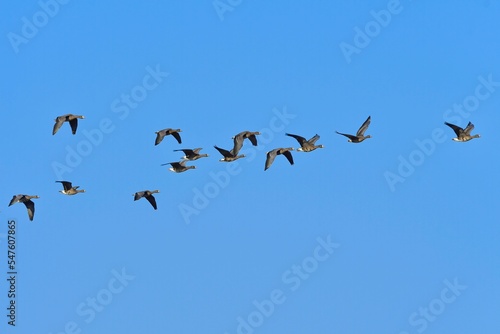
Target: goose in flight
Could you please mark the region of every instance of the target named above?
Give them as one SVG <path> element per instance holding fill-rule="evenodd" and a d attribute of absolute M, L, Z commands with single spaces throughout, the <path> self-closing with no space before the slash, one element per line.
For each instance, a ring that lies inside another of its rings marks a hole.
<path fill-rule="evenodd" d="M 308 140 L 305 138 L 301 136 L 287 133 L 284 134 L 286 135 L 295 138 L 301 146 L 300 148 L 297 148 L 297 151 L 308 152 L 310 152 L 318 148 L 324 148 L 324 146 L 322 145 L 315 145 L 315 142 L 321 137 L 317 134 Z"/>
<path fill-rule="evenodd" d="M 465 142 L 471 140 L 475 138 L 480 138 L 480 134 L 471 135 L 470 132 L 474 129 L 474 125 L 470 122 L 468 124 L 466 128 L 464 129 L 456 125 L 446 122 L 445 123 L 443 123 L 453 129 L 457 137 L 452 139 L 452 140 L 460 142 Z"/>
<path fill-rule="evenodd" d="M 133 194 L 134 198 L 134 201 L 136 201 L 144 197 L 145 198 L 149 201 L 152 206 L 153 206 L 154 210 L 157 210 L 157 206 L 156 201 L 153 195 L 155 193 L 159 193 L 159 190 L 154 190 L 152 191 L 148 190 L 143 190 L 145 191 L 135 192 L 137 193 Z"/>
<path fill-rule="evenodd" d="M 176 162 L 171 162 L 160 165 L 162 166 L 170 164 L 171 166 L 173 166 L 168 169 L 173 172 L 178 173 L 184 172 L 190 169 L 194 169 L 197 167 L 195 166 L 185 166 L 186 160 L 182 160 L 184 161 Z"/>
<path fill-rule="evenodd" d="M 237 160 L 237 159 L 245 157 L 245 155 L 241 154 L 242 155 L 233 154 L 233 150 L 229 151 L 226 150 L 218 147 L 214 145 L 214 148 L 218 150 L 221 155 L 222 153 L 223 157 L 223 158 L 218 161 L 229 162 L 231 162 Z"/>
<path fill-rule="evenodd" d="M 182 131 L 181 129 L 174 129 L 168 128 L 166 129 L 160 130 L 155 132 L 157 135 L 155 141 L 155 146 L 159 144 L 162 141 L 164 137 L 168 135 L 172 135 L 177 141 L 180 145 L 182 143 L 181 138 L 179 134 L 179 132 L 183 132 Z"/>
<path fill-rule="evenodd" d="M 182 157 L 182 159 L 192 161 L 196 160 L 200 158 L 207 157 L 210 155 L 206 154 L 200 154 L 199 151 L 203 148 L 197 148 L 193 149 L 177 149 L 172 151 L 183 151 L 185 155 L 185 156 Z"/>
<path fill-rule="evenodd" d="M 77 186 L 73 187 L 71 182 L 67 181 L 56 181 L 54 182 L 62 183 L 63 188 L 64 189 L 59 191 L 59 192 L 66 195 L 74 195 L 80 193 L 84 193 L 85 191 L 84 189 L 78 190 L 79 186 Z"/>
<path fill-rule="evenodd" d="M 349 138 L 348 142 L 355 143 L 360 143 L 366 139 L 371 137 L 371 135 L 367 135 L 365 136 L 364 134 L 370 124 L 371 120 L 371 116 L 370 115 L 357 131 L 356 135 L 345 134 L 340 132 L 336 131 L 336 133 L 344 136 L 348 138 Z"/>
<path fill-rule="evenodd" d="M 53 135 L 55 135 L 63 124 L 65 123 L 63 122 L 69 122 L 72 132 L 73 135 L 75 135 L 77 130 L 78 124 L 78 119 L 84 119 L 85 117 L 81 115 L 66 114 L 61 116 L 56 117 L 55 122 L 53 129 Z"/>
<path fill-rule="evenodd" d="M 249 139 L 253 146 L 257 146 L 257 142 L 256 135 L 260 135 L 260 132 L 243 131 L 232 137 L 234 141 L 233 152 L 236 156 L 242 147 L 244 139 Z"/>
<path fill-rule="evenodd" d="M 34 202 L 30 199 L 36 199 L 40 197 L 36 195 L 33 196 L 20 194 L 18 195 L 14 195 L 10 202 L 8 206 L 10 206 L 17 203 L 22 203 L 26 206 L 28 214 L 30 221 L 33 221 L 35 210 Z"/>
<path fill-rule="evenodd" d="M 294 149 L 290 147 L 291 148 L 277 148 L 268 152 L 267 153 L 264 172 L 265 171 L 271 166 L 275 159 L 277 155 L 284 155 L 292 166 L 294 163 L 293 158 L 291 152 Z"/>

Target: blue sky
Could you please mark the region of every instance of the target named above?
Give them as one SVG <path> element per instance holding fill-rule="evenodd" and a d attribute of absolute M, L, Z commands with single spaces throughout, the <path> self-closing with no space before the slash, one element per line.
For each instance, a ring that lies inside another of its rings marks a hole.
<path fill-rule="evenodd" d="M 158 333 L 495 333 L 500 330 L 499 211 L 497 125 L 500 121 L 499 0 L 443 1 L 259 1 L 117 2 L 44 0 L 1 4 L 3 43 L 1 105 L 2 197 L 0 246 L 3 250 L 2 269 L 7 278 L 7 220 L 17 220 L 16 329 L 8 325 L 5 314 L 0 327 L 8 333 L 129 333 L 147 331 Z M 308 153 L 293 151 L 294 166 L 279 155 L 270 169 L 264 172 L 265 152 L 278 147 L 299 147 L 285 132 L 310 137 L 318 133 L 325 148 Z M 244 130 L 261 131 L 257 148 L 246 142 L 242 150 L 248 157 L 225 164 L 213 145 L 231 149 L 233 135 Z M 211 156 L 192 163 L 198 168 L 176 175 L 160 164 L 180 159 L 183 153 L 173 149 L 199 147 Z M 470 120 L 481 137 L 466 143 L 453 142 L 454 133 L 444 124 L 444 120 L 465 127 Z M 6 207 L 13 194 L 38 195 L 34 222 L 29 221 L 23 204 Z M 53 137 L 54 117 L 68 113 L 86 115 L 74 136 L 66 123 Z M 354 145 L 334 131 L 354 133 L 370 114 L 373 119 L 367 133 L 374 137 Z M 133 202 L 133 192 L 159 188 L 157 212 L 143 199 Z M 169 136 L 154 147 L 155 130 L 181 127 L 182 145 Z M 72 197 L 62 195 L 57 180 L 67 180 L 87 191 Z M 1 303 L 5 313 L 9 302 L 4 279 Z"/>

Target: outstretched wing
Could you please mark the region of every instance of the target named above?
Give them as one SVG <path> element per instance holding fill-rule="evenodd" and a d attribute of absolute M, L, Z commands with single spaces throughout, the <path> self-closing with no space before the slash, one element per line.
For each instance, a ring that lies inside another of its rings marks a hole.
<path fill-rule="evenodd" d="M 232 151 L 231 149 L 232 154 L 236 156 L 242 148 L 244 139 L 243 134 L 245 133 L 240 133 L 235 136 L 234 137 L 233 141 L 234 143 Z"/>
<path fill-rule="evenodd" d="M 285 135 L 295 138 L 301 146 L 307 141 L 304 137 L 297 135 L 286 133 L 285 134 Z"/>
<path fill-rule="evenodd" d="M 316 144 L 314 143 L 321 137 L 317 134 L 310 139 L 307 141 L 312 145 Z"/>
<path fill-rule="evenodd" d="M 157 134 L 155 141 L 155 145 L 158 145 L 162 141 L 165 136 L 165 132 L 163 131 L 158 131 Z"/>
<path fill-rule="evenodd" d="M 230 157 L 232 156 L 231 152 L 228 151 L 224 149 L 218 147 L 214 145 L 214 149 L 215 147 L 220 153 L 221 154 L 225 157 Z"/>
<path fill-rule="evenodd" d="M 286 151 L 282 153 L 287 159 L 292 166 L 294 163 L 292 155 L 290 151 Z"/>
<path fill-rule="evenodd" d="M 78 124 L 78 119 L 76 118 L 72 118 L 74 119 L 70 119 L 69 122 L 72 130 L 72 134 L 75 135 L 77 130 Z"/>
<path fill-rule="evenodd" d="M 457 136 L 458 137 L 462 135 L 464 130 L 460 127 L 456 125 L 455 125 L 447 122 L 443 123 L 453 129 Z"/>
<path fill-rule="evenodd" d="M 156 201 L 153 195 L 150 195 L 145 198 L 148 200 L 155 210 L 157 210 L 157 206 Z"/>
<path fill-rule="evenodd" d="M 357 132 L 357 136 L 363 136 L 365 132 L 370 124 L 371 120 L 371 116 L 369 116 L 366 120 L 361 126 L 358 130 Z"/>
<path fill-rule="evenodd" d="M 251 134 L 253 135 L 248 136 L 248 138 L 252 144 L 253 146 L 257 146 L 257 139 L 255 134 Z"/>
<path fill-rule="evenodd" d="M 170 162 L 169 164 L 175 169 L 181 168 L 185 163 L 186 162 Z"/>
<path fill-rule="evenodd" d="M 182 143 L 180 135 L 178 132 L 172 132 L 171 135 L 176 139 L 179 144 L 181 144 Z"/>
<path fill-rule="evenodd" d="M 341 133 L 337 131 L 336 132 L 336 133 L 344 136 L 352 140 L 356 140 L 357 138 L 356 136 L 348 134 Z"/>
<path fill-rule="evenodd" d="M 470 135 L 470 133 L 474 128 L 474 126 L 470 121 L 467 126 L 464 130 L 464 131 L 466 135 Z"/>
<path fill-rule="evenodd" d="M 14 195 L 10 202 L 8 206 L 10 206 L 18 202 L 19 202 L 19 200 L 21 196 L 19 195 Z"/>
<path fill-rule="evenodd" d="M 178 151 L 183 151 L 186 156 L 189 156 L 194 154 L 194 150 L 190 149 L 177 149 L 172 151 L 175 151 L 173 152 Z"/>
<path fill-rule="evenodd" d="M 65 120 L 63 119 L 65 118 L 58 117 L 57 116 L 56 121 L 53 128 L 53 135 L 55 135 L 63 124 Z"/>
<path fill-rule="evenodd" d="M 144 195 L 144 191 L 139 191 L 141 192 L 136 192 L 134 195 L 134 201 L 136 201 L 143 197 Z"/>
<path fill-rule="evenodd" d="M 64 190 L 67 191 L 71 189 L 72 187 L 72 183 L 68 181 L 55 181 L 61 183 L 62 183 L 63 187 Z"/>
<path fill-rule="evenodd" d="M 34 202 L 30 200 L 28 200 L 24 202 L 24 203 L 27 209 L 28 213 L 28 214 L 30 221 L 33 221 L 35 210 Z"/>
<path fill-rule="evenodd" d="M 274 161 L 277 154 L 277 149 L 267 152 L 266 160 L 265 165 L 265 169 L 263 170 L 266 170 L 271 166 Z"/>

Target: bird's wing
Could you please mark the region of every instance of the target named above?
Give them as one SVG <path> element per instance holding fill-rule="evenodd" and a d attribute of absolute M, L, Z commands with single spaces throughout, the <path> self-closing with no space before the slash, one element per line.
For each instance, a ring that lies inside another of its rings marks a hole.
<path fill-rule="evenodd" d="M 218 147 L 214 145 L 214 149 L 215 147 L 220 153 L 221 154 L 225 157 L 230 157 L 233 155 L 230 152 L 224 149 Z"/>
<path fill-rule="evenodd" d="M 27 209 L 28 213 L 28 214 L 30 221 L 33 221 L 35 210 L 34 202 L 30 200 L 28 200 L 24 202 L 24 203 Z"/>
<path fill-rule="evenodd" d="M 19 202 L 19 198 L 22 196 L 19 195 L 14 195 L 10 202 L 8 206 L 10 206 L 18 202 Z"/>
<path fill-rule="evenodd" d="M 74 118 L 69 121 L 72 131 L 73 136 L 75 134 L 76 134 L 77 129 L 78 125 L 78 119 L 76 118 Z"/>
<path fill-rule="evenodd" d="M 248 136 L 248 138 L 252 144 L 253 146 L 257 146 L 257 139 L 255 134 L 251 134 L 253 135 Z"/>
<path fill-rule="evenodd" d="M 233 140 L 234 144 L 233 148 L 231 151 L 232 154 L 236 156 L 239 152 L 241 149 L 243 145 L 244 138 L 242 134 L 243 133 L 240 133 L 236 135 Z"/>
<path fill-rule="evenodd" d="M 275 149 L 276 150 L 269 151 L 267 154 L 265 165 L 265 169 L 263 170 L 267 170 L 271 166 L 274 161 L 277 154 L 277 150 Z"/>
<path fill-rule="evenodd" d="M 464 133 L 462 132 L 465 130 L 460 127 L 456 125 L 455 125 L 447 122 L 443 123 L 448 126 L 453 129 L 453 131 L 457 134 L 455 135 L 460 136 Z"/>
<path fill-rule="evenodd" d="M 162 141 L 165 136 L 166 135 L 164 131 L 158 131 L 157 134 L 155 141 L 155 145 L 158 145 Z"/>
<path fill-rule="evenodd" d="M 365 132 L 370 124 L 371 120 L 371 116 L 369 116 L 366 120 L 361 126 L 358 130 L 357 132 L 357 136 L 363 136 Z"/>
<path fill-rule="evenodd" d="M 314 143 L 321 137 L 317 134 L 310 139 L 307 141 L 312 145 L 316 144 Z"/>
<path fill-rule="evenodd" d="M 67 191 L 71 189 L 72 187 L 72 183 L 68 181 L 55 181 L 61 183 L 62 183 L 63 187 L 64 190 Z"/>
<path fill-rule="evenodd" d="M 63 124 L 65 120 L 63 118 L 59 117 L 58 118 L 57 116 L 56 121 L 53 128 L 53 134 L 54 136 Z"/>
<path fill-rule="evenodd" d="M 336 132 L 336 133 L 344 136 L 352 140 L 356 140 L 357 138 L 356 136 L 348 134 L 341 133 L 337 131 Z"/>
<path fill-rule="evenodd" d="M 302 147 L 303 143 L 307 141 L 304 137 L 292 134 L 286 133 L 285 134 L 285 135 L 295 138 Z"/>
<path fill-rule="evenodd" d="M 144 191 L 139 191 L 141 192 L 136 192 L 134 195 L 134 201 L 136 201 L 143 197 L 144 195 Z"/>
<path fill-rule="evenodd" d="M 474 128 L 474 126 L 470 121 L 467 126 L 464 130 L 464 132 L 468 135 L 470 135 L 470 133 Z"/>
<path fill-rule="evenodd" d="M 290 151 L 286 151 L 282 153 L 287 159 L 292 166 L 294 164 L 293 157 Z"/>
<path fill-rule="evenodd" d="M 157 210 L 157 206 L 156 201 L 153 195 L 150 195 L 145 198 L 148 200 L 155 210 Z"/>
<path fill-rule="evenodd" d="M 195 152 L 191 149 L 177 149 L 172 151 L 183 151 L 186 156 L 189 156 L 194 154 Z"/>
<path fill-rule="evenodd" d="M 179 144 L 181 144 L 182 143 L 180 135 L 178 132 L 172 132 L 171 135 L 176 139 Z"/>

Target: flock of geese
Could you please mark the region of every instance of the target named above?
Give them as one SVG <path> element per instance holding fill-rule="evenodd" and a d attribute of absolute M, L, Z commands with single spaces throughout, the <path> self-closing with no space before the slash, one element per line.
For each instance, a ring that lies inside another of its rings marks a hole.
<path fill-rule="evenodd" d="M 218 161 L 231 162 L 246 156 L 243 154 L 239 154 L 245 140 L 248 139 L 253 146 L 257 146 L 257 137 L 261 132 L 242 131 L 233 137 L 233 149 L 227 150 L 214 145 L 214 147 L 223 157 Z M 200 154 L 201 148 L 193 149 L 177 149 L 173 151 L 182 151 L 184 154 L 181 161 L 171 162 L 162 165 L 170 165 L 169 170 L 176 173 L 184 172 L 190 169 L 196 169 L 194 165 L 186 165 L 186 161 L 194 161 L 200 158 L 208 157 L 208 154 Z M 52 132 L 54 136 L 66 121 L 69 123 L 73 135 L 77 134 L 78 120 L 86 118 L 81 115 L 66 114 L 61 116 L 56 117 Z M 322 145 L 316 145 L 316 141 L 321 137 L 317 134 L 308 140 L 302 136 L 286 133 L 285 135 L 293 138 L 298 142 L 300 146 L 296 151 L 303 152 L 310 152 L 325 147 Z M 280 147 L 267 152 L 264 171 L 270 168 L 277 156 L 282 155 L 287 159 L 291 166 L 294 164 L 293 157 L 291 153 L 294 149 L 293 147 L 284 148 Z M 464 142 L 480 137 L 480 134 L 470 135 L 475 126 L 470 122 L 465 128 L 446 122 L 445 123 L 457 134 L 453 141 Z M 18 203 L 23 203 L 26 207 L 30 221 L 33 221 L 35 210 L 35 206 L 32 200 L 40 197 L 37 195 L 32 195 L 19 194 L 13 196 L 8 206 Z M 372 136 L 364 134 L 371 123 L 371 116 L 369 116 L 354 135 L 338 132 L 336 131 L 337 134 L 347 137 L 349 143 L 360 143 Z M 183 142 L 180 135 L 181 129 L 167 128 L 156 132 L 155 146 L 160 144 L 165 137 L 171 135 L 180 144 Z M 152 194 L 159 193 L 159 190 L 145 190 L 134 193 L 134 201 L 144 198 L 148 201 L 156 211 L 157 207 L 155 198 Z M 73 185 L 68 181 L 55 181 L 61 183 L 63 188 L 59 192 L 65 195 L 74 195 L 85 192 L 85 190 Z"/>

